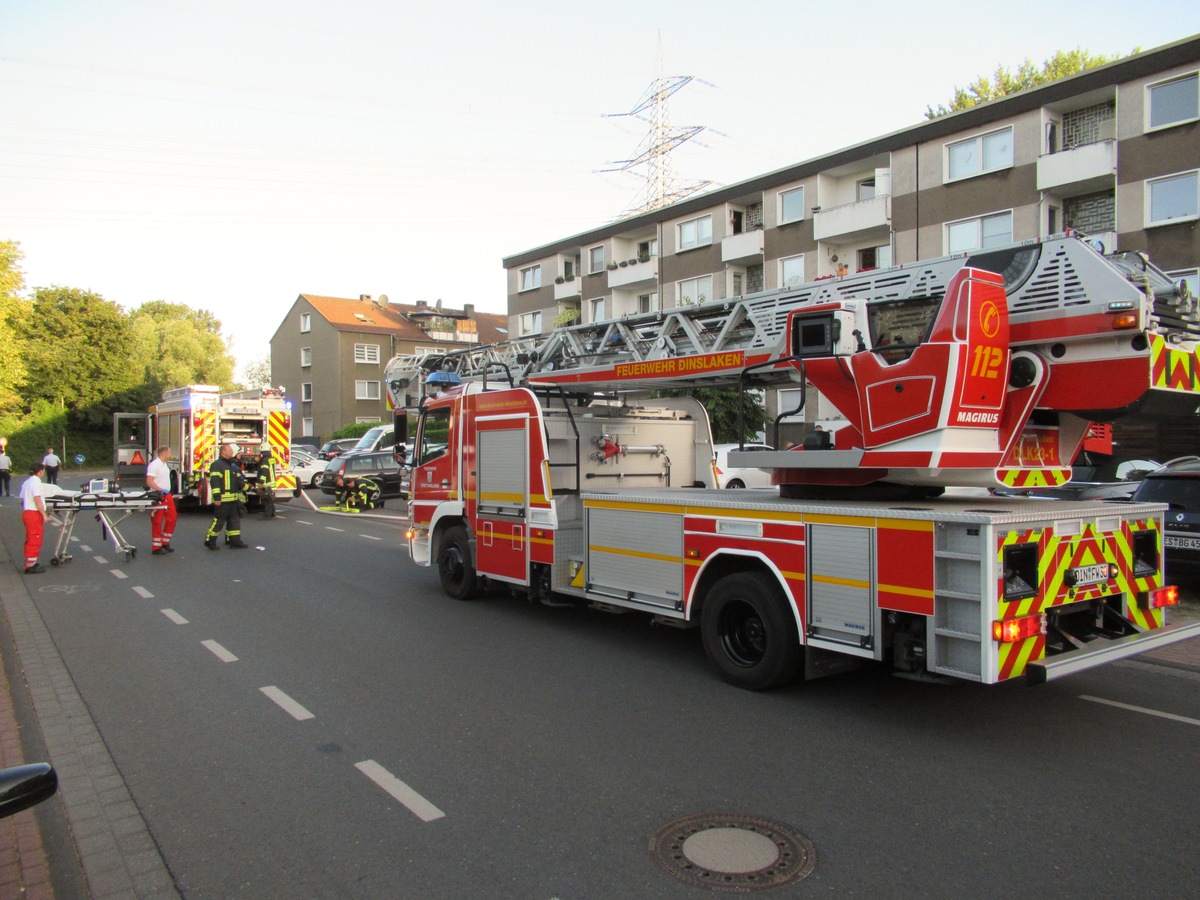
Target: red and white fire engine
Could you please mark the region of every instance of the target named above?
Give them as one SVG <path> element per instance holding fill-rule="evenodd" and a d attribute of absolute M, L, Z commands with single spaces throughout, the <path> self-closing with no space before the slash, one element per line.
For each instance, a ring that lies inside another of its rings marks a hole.
<path fill-rule="evenodd" d="M 648 612 L 657 622 L 700 628 L 705 651 L 725 680 L 755 690 L 836 671 L 864 660 L 884 661 L 900 671 L 995 683 L 1016 678 L 1044 681 L 1199 634 L 1200 626 L 1167 626 L 1163 610 L 1177 602 L 1177 591 L 1163 579 L 1162 506 L 995 498 L 978 488 L 1062 485 L 1090 425 L 1135 409 L 1154 415 L 1192 414 L 1199 399 L 1192 378 L 1199 332 L 1194 299 L 1140 256 L 1106 257 L 1073 235 L 1060 236 L 641 316 L 556 330 L 547 336 L 437 356 L 394 358 L 385 375 L 397 414 L 397 436 L 408 434 L 406 408 L 414 413 L 409 542 L 413 560 L 438 567 L 444 591 L 462 599 L 495 582 L 549 602 L 577 600 L 605 610 Z M 708 414 L 695 398 L 648 399 L 656 389 L 739 384 L 744 389 L 789 382 L 820 392 L 846 419 L 832 448 L 824 437 L 796 450 L 730 454 L 730 465 L 771 469 L 778 491 L 716 491 Z M 942 495 L 950 486 L 972 488 L 977 496 Z"/>
<path fill-rule="evenodd" d="M 281 390 L 266 388 L 222 393 L 216 385 L 190 385 L 165 391 L 161 400 L 145 414 L 117 413 L 114 418 L 118 478 L 141 479 L 156 447 L 167 446 L 171 452 L 168 462 L 180 503 L 210 504 L 208 472 L 217 458 L 222 444 L 231 443 L 247 477 L 247 498 L 254 502 L 258 496 L 260 452 L 268 446 L 276 463 L 276 479 L 273 485 L 277 499 L 284 500 L 298 493 L 297 479 L 289 472 L 291 409 Z"/>

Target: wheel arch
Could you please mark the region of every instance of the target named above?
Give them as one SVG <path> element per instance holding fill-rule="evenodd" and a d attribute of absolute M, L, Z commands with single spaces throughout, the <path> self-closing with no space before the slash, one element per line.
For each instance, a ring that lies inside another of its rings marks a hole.
<path fill-rule="evenodd" d="M 772 579 L 781 592 L 793 616 L 796 628 L 803 644 L 804 629 L 798 598 L 794 596 L 783 573 L 771 559 L 761 552 L 736 550 L 725 550 L 710 556 L 702 565 L 692 585 L 685 618 L 689 621 L 699 621 L 707 595 L 714 585 L 727 575 L 743 572 L 762 572 Z"/>

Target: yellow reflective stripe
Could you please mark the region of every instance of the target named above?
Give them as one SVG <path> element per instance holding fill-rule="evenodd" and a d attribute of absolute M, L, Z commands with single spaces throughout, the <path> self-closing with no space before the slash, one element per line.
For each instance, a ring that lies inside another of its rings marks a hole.
<path fill-rule="evenodd" d="M 650 553 L 620 548 L 616 548 L 594 545 L 589 545 L 589 551 L 621 556 L 674 563 L 678 564 L 683 561 L 681 557 Z"/>

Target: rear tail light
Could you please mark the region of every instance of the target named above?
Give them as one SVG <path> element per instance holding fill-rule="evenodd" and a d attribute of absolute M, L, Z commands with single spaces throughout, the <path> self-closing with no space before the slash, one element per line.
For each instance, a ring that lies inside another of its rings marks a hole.
<path fill-rule="evenodd" d="M 1138 315 L 1135 313 L 1124 313 L 1113 316 L 1113 327 L 1115 330 L 1136 328 L 1138 324 Z"/>
<path fill-rule="evenodd" d="M 1149 591 L 1138 596 L 1142 601 L 1141 605 L 1144 609 L 1153 610 L 1177 605 L 1179 598 L 1178 586 L 1169 585 Z"/>
<path fill-rule="evenodd" d="M 994 621 L 992 629 L 994 641 L 1001 643 L 1015 643 L 1045 633 L 1046 629 L 1045 616 L 1040 613 L 1020 617 Z"/>

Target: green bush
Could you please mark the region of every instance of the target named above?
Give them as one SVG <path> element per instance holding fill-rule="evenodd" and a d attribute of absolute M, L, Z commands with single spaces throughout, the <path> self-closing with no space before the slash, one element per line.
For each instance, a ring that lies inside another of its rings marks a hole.
<path fill-rule="evenodd" d="M 381 420 L 376 422 L 357 423 L 353 423 L 343 426 L 332 433 L 328 440 L 335 440 L 362 437 L 367 431 L 376 426 L 384 424 Z"/>

